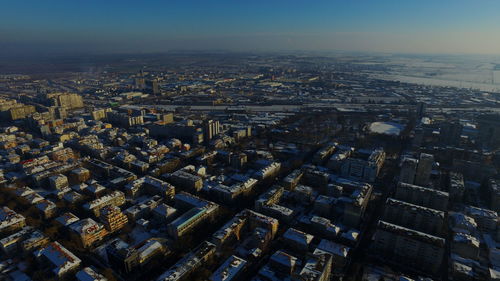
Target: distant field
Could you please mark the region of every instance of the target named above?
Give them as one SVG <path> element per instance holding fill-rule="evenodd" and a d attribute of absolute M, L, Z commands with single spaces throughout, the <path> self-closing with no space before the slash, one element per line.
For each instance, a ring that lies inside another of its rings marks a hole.
<path fill-rule="evenodd" d="M 499 84 L 500 86 L 500 69 L 496 70 L 493 73 L 493 77 L 494 77 L 493 79 L 495 84 Z"/>

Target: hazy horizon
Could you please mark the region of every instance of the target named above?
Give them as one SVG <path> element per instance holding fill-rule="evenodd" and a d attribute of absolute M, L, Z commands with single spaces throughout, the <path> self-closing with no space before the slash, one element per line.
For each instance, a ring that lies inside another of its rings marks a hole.
<path fill-rule="evenodd" d="M 371 1 L 325 1 L 321 0 L 307 1 L 256 1 L 246 2 L 222 0 L 212 1 L 143 1 L 139 2 L 125 1 L 30 1 L 5 3 L 0 11 L 0 46 L 3 55 L 92 53 L 159 53 L 174 50 L 219 50 L 243 52 L 276 51 L 336 51 L 423 54 L 481 54 L 500 55 L 500 18 L 496 14 L 500 9 L 500 1 L 487 0 L 477 1 L 456 0 L 402 2 L 393 0 Z"/>

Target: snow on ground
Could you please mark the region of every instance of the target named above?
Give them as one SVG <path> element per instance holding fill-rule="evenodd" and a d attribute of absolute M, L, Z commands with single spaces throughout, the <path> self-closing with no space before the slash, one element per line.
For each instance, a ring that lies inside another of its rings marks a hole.
<path fill-rule="evenodd" d="M 391 122 L 374 122 L 370 124 L 369 130 L 373 133 L 391 135 L 393 135 L 398 136 L 401 132 L 404 127 L 402 124 Z"/>

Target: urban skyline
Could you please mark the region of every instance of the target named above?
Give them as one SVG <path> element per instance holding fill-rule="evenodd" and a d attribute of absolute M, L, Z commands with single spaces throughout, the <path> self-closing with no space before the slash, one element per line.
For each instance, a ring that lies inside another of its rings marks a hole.
<path fill-rule="evenodd" d="M 500 1 L 398 1 L 391 0 L 371 1 L 282 1 L 70 1 L 51 0 L 4 3 L 0 10 L 0 281 L 458 281 L 500 281 L 500 44 Z"/>

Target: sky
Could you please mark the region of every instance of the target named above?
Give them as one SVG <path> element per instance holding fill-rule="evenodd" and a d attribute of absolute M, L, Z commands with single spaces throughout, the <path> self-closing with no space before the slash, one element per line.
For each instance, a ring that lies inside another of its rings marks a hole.
<path fill-rule="evenodd" d="M 6 0 L 0 3 L 0 54 L 6 55 L 24 53 L 146 53 L 179 50 L 275 51 L 286 50 L 338 51 L 399 53 L 468 54 L 500 54 L 500 1 L 495 0 L 177 0 L 152 1 L 109 0 Z"/>

